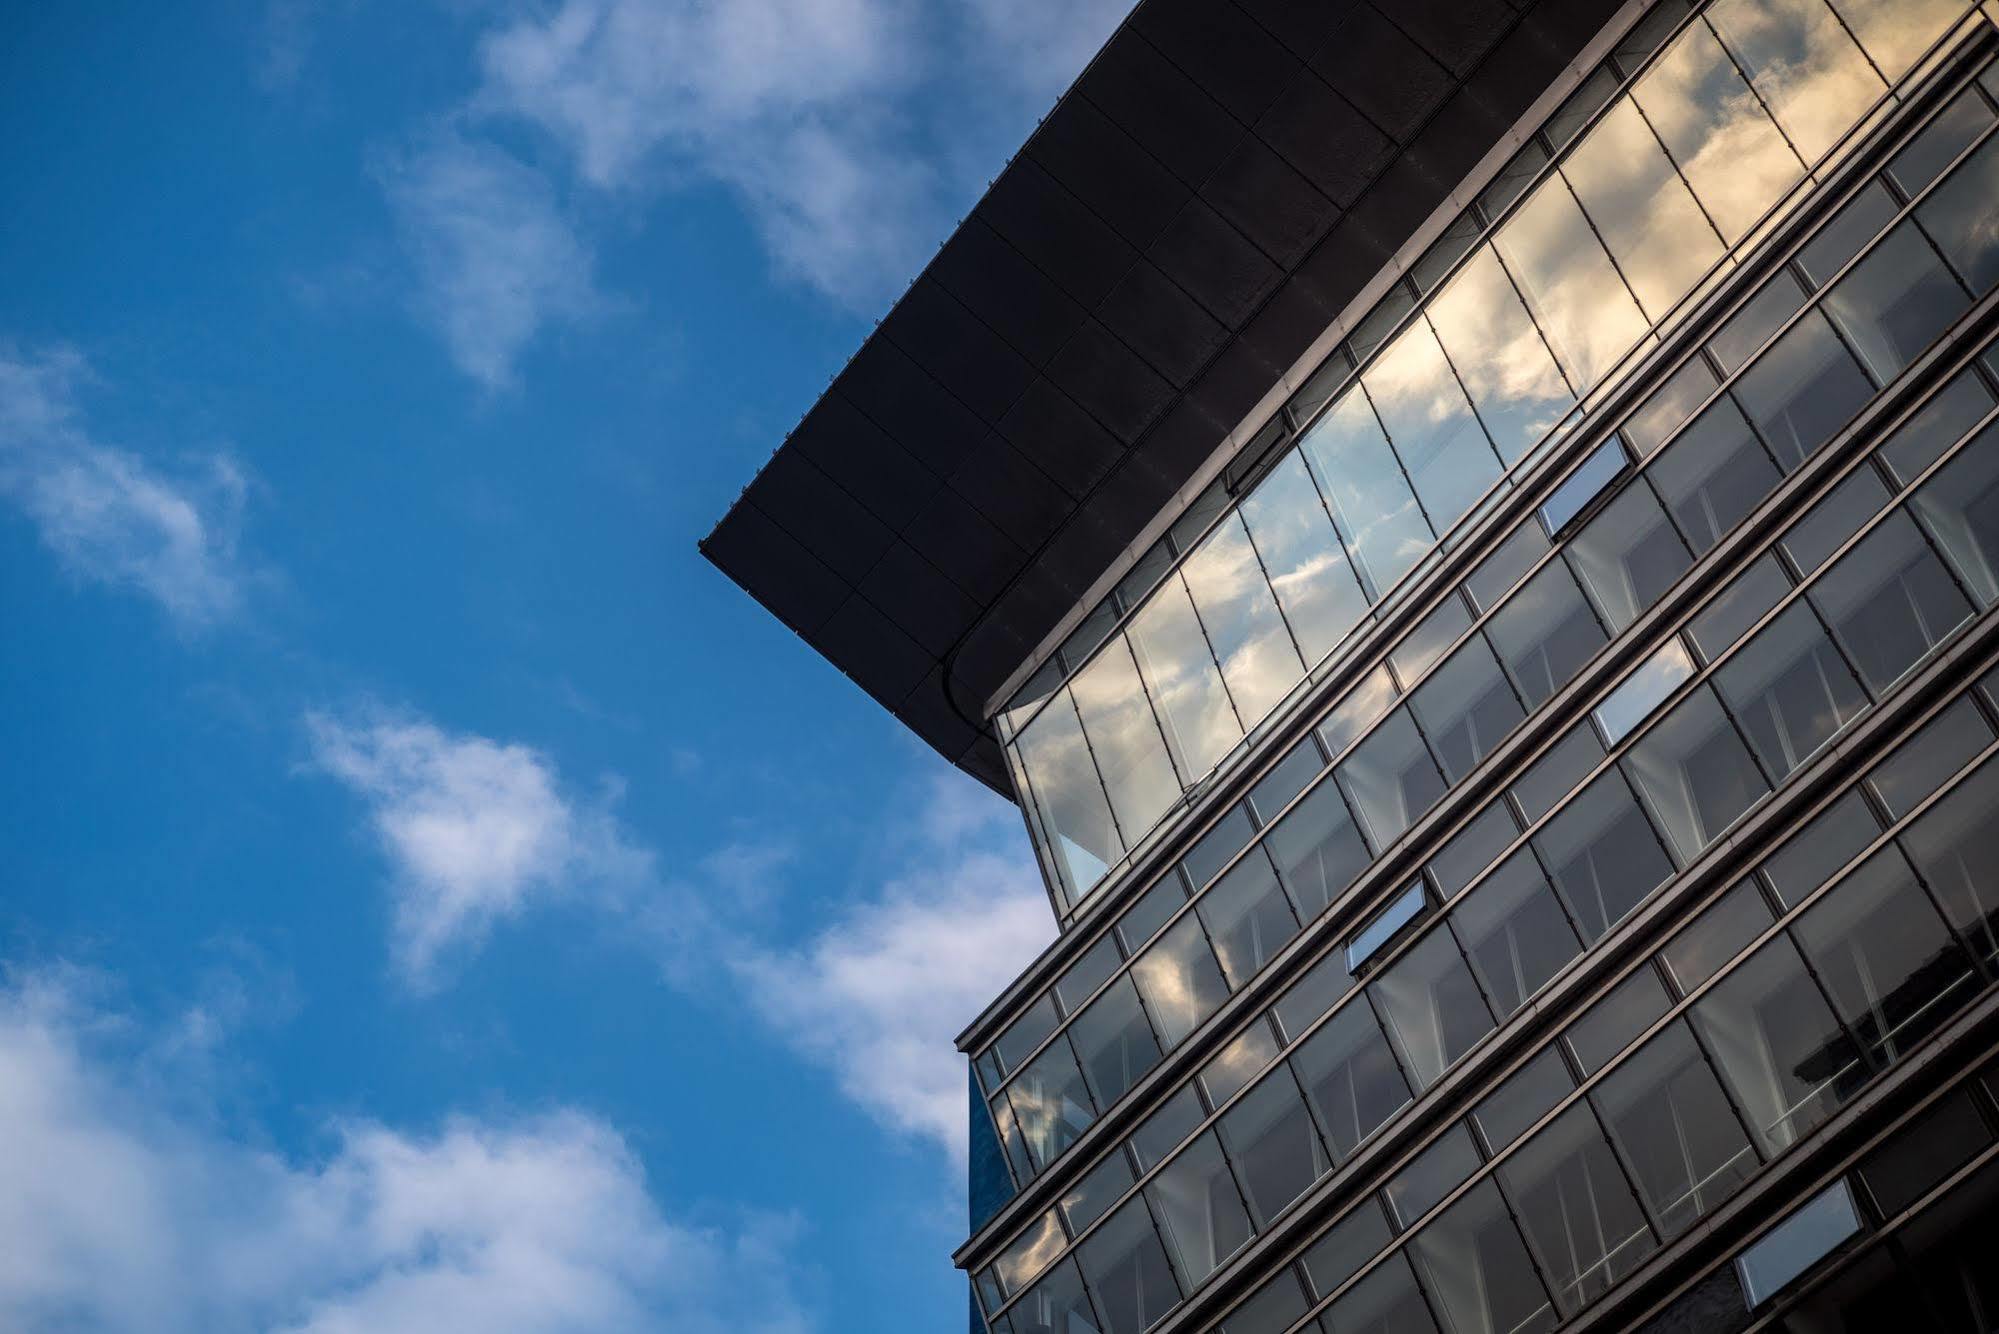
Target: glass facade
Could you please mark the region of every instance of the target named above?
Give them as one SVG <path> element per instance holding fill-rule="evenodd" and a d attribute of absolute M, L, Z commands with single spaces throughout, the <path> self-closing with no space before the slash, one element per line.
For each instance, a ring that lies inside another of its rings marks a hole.
<path fill-rule="evenodd" d="M 1974 1080 L 1939 1105 L 1930 1139 L 1895 1137 L 1827 1177 L 1806 1153 L 1835 1121 L 1873 1114 L 1869 1091 L 1953 1068 L 1917 1061 L 1999 997 L 1999 387 L 1984 309 L 1999 275 L 1999 77 L 1982 64 L 1999 32 L 1936 0 L 1724 0 L 1657 7 L 1449 235 L 1450 255 L 1415 265 L 1383 318 L 1363 322 L 1292 422 L 1296 439 L 1244 494 L 1219 504 L 999 719 L 1068 934 L 1038 983 L 974 1030 L 975 1089 L 1018 1196 L 963 1252 L 986 1325 L 998 1334 L 1550 1330 L 1619 1300 L 1689 1247 L 1742 1304 L 1739 1328 L 1859 1329 L 1914 1291 L 1938 1328 L 1989 1328 L 1999 1305 L 1967 1239 L 1993 1237 L 1999 1171 L 1965 1176 L 1999 1133 L 1992 1087 Z M 1177 857 L 1139 880 L 1133 851 L 1172 839 Z M 1762 1191 L 1776 1192 L 1747 1230 L 1713 1225 Z M 1922 59 L 1950 31 L 1955 55 Z"/>

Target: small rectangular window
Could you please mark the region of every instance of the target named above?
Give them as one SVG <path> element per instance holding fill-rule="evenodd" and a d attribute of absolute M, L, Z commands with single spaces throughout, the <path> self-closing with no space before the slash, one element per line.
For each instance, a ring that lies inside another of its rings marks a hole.
<path fill-rule="evenodd" d="M 1855 256 L 1886 226 L 1898 211 L 1897 204 L 1887 189 L 1877 180 L 1871 180 L 1801 249 L 1797 257 L 1797 264 L 1815 288 L 1823 286 L 1845 264 Z"/>
<path fill-rule="evenodd" d="M 1073 1014 L 1117 969 L 1123 959 L 1113 933 L 1106 932 L 1059 977 L 1052 989 L 1065 1014 Z"/>
<path fill-rule="evenodd" d="M 1427 906 L 1427 894 L 1420 880 L 1392 902 L 1350 939 L 1346 947 L 1347 967 L 1350 973 L 1356 973 L 1379 951 L 1422 914 Z"/>
<path fill-rule="evenodd" d="M 1197 893 L 1220 871 L 1222 867 L 1253 839 L 1256 830 L 1245 803 L 1237 803 L 1184 855 L 1181 865 L 1186 874 L 1190 889 Z"/>
<path fill-rule="evenodd" d="M 1541 506 L 1539 512 L 1545 530 L 1552 536 L 1556 536 L 1624 472 L 1628 462 L 1621 440 L 1613 436 L 1599 447 L 1563 481 Z"/>
<path fill-rule="evenodd" d="M 1158 1108 L 1128 1137 L 1127 1144 L 1141 1171 L 1149 1171 L 1161 1162 L 1183 1142 L 1204 1119 L 1205 1114 L 1195 1089 L 1185 1084 Z"/>
<path fill-rule="evenodd" d="M 1754 295 L 1710 337 L 1708 349 L 1725 374 L 1733 372 L 1748 362 L 1753 354 L 1804 304 L 1806 297 L 1797 280 L 1787 271 L 1781 270 Z"/>
<path fill-rule="evenodd" d="M 1421 622 L 1409 631 L 1388 655 L 1388 660 L 1405 692 L 1412 682 L 1442 657 L 1444 653 L 1470 625 L 1470 616 L 1463 602 L 1453 594 L 1449 596 Z"/>
<path fill-rule="evenodd" d="M 1127 956 L 1144 945 L 1186 901 L 1186 889 L 1177 877 L 1166 875 L 1151 887 L 1121 915 L 1115 925 Z"/>
<path fill-rule="evenodd" d="M 1054 1001 L 1045 993 L 1006 1028 L 995 1041 L 994 1048 L 1003 1070 L 1010 1072 L 1018 1069 L 1058 1025 L 1058 1018 Z"/>
<path fill-rule="evenodd" d="M 1670 639 L 1642 664 L 1630 672 L 1596 707 L 1593 714 L 1608 743 L 1614 745 L 1635 729 L 1680 685 L 1694 675 L 1694 665 L 1683 644 L 1678 639 Z"/>
<path fill-rule="evenodd" d="M 1821 1260 L 1860 1233 L 1863 1223 L 1847 1182 L 1842 1178 L 1799 1208 L 1737 1257 L 1736 1268 L 1748 1305 L 1753 1310 Z"/>
<path fill-rule="evenodd" d="M 1292 747 L 1291 751 L 1252 788 L 1248 800 L 1261 825 L 1267 825 L 1323 771 L 1325 764 L 1314 737 L 1309 734 Z"/>
<path fill-rule="evenodd" d="M 1060 1205 L 1072 1235 L 1079 1233 L 1100 1217 L 1135 1181 L 1125 1152 L 1119 1149 L 1109 1154 L 1079 1179 L 1061 1198 Z"/>
<path fill-rule="evenodd" d="M 1705 359 L 1692 357 L 1649 397 L 1625 422 L 1622 431 L 1642 459 L 1649 456 L 1705 403 L 1720 383 Z"/>
<path fill-rule="evenodd" d="M 1483 871 L 1516 836 L 1518 829 L 1510 810 L 1503 801 L 1495 801 L 1456 833 L 1432 859 L 1426 868 L 1442 899 L 1447 902 Z"/>
<path fill-rule="evenodd" d="M 1351 688 L 1339 703 L 1318 726 L 1316 731 L 1327 755 L 1336 758 L 1399 698 L 1399 690 L 1387 668 L 1380 665 Z"/>
<path fill-rule="evenodd" d="M 1307 1311 L 1308 1301 L 1295 1270 L 1287 1266 L 1246 1301 L 1227 1316 L 1220 1334 L 1283 1334 Z"/>
<path fill-rule="evenodd" d="M 1296 1041 L 1308 1027 L 1326 1013 L 1353 985 L 1352 975 L 1345 967 L 1344 949 L 1336 949 L 1323 956 L 1291 984 L 1272 1006 L 1270 1011 L 1286 1041 Z"/>
<path fill-rule="evenodd" d="M 1878 455 L 1898 484 L 1907 485 L 1977 424 L 1995 406 L 1991 395 L 1975 371 L 1968 369 L 1960 373 L 1880 445 Z"/>

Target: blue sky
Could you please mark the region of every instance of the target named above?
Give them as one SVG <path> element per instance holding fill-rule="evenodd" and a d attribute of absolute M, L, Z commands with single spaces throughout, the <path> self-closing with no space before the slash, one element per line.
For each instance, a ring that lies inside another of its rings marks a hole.
<path fill-rule="evenodd" d="M 1119 0 L 559 0 L 547 4 L 244 0 L 236 4 L 23 7 L 0 54 L 0 746 L 0 1206 L 0 1326 L 29 1330 L 822 1331 L 953 1328 L 961 1319 L 963 1068 L 948 1039 L 1053 933 L 1017 816 L 932 755 L 695 554 L 702 536 L 1119 18 Z"/>

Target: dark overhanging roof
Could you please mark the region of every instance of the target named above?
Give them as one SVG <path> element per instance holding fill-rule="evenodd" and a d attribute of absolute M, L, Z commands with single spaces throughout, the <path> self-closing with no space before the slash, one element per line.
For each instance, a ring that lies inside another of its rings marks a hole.
<path fill-rule="evenodd" d="M 1143 0 L 707 538 L 704 555 L 951 762 L 1008 796 L 1012 784 L 982 709 L 1257 405 L 1621 5 L 1608 0 Z"/>

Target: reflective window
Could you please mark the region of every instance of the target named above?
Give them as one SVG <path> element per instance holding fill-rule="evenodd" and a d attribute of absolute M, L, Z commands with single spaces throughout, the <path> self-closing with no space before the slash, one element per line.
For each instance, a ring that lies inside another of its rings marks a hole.
<path fill-rule="evenodd" d="M 1454 1123 L 1388 1181 L 1383 1191 L 1392 1215 L 1405 1228 L 1411 1226 L 1471 1176 L 1482 1163 L 1479 1153 L 1463 1123 Z"/>
<path fill-rule="evenodd" d="M 1859 1164 L 1858 1173 L 1881 1216 L 1892 1218 L 1942 1182 L 1949 1174 L 1992 1141 L 1992 1135 L 1968 1086 L 1945 1098 L 1872 1152 Z"/>
<path fill-rule="evenodd" d="M 1593 710 L 1593 715 L 1606 738 L 1614 744 L 1632 732 L 1680 685 L 1693 676 L 1694 666 L 1690 656 L 1678 639 L 1669 639 L 1642 664 L 1630 672 Z"/>
<path fill-rule="evenodd" d="M 1410 1090 L 1364 996 L 1340 1010 L 1299 1048 L 1290 1061 L 1303 1087 L 1314 1114 L 1336 1158 L 1344 1160 L 1358 1144 L 1410 1100 Z"/>
<path fill-rule="evenodd" d="M 1072 1261 L 1058 1267 L 1009 1312 L 1012 1334 L 1102 1334 L 1096 1315 L 1084 1290 L 1079 1270 Z"/>
<path fill-rule="evenodd" d="M 1816 162 L 1884 90 L 1882 82 L 1833 12 L 1820 0 L 1720 0 L 1704 13 L 1805 161 Z"/>
<path fill-rule="evenodd" d="M 1574 397 L 1491 248 L 1481 248 L 1431 303 L 1428 317 L 1501 457 L 1509 464 L 1516 461 L 1555 425 L 1573 404 Z"/>
<path fill-rule="evenodd" d="M 1864 466 L 1851 473 L 1795 523 L 1782 540 L 1781 547 L 1807 578 L 1888 503 L 1889 493 L 1876 472 Z"/>
<path fill-rule="evenodd" d="M 1307 431 L 1299 445 L 1312 466 L 1362 582 L 1371 598 L 1380 598 L 1431 547 L 1434 536 L 1364 394 L 1351 391 Z"/>
<path fill-rule="evenodd" d="M 1567 545 L 1566 553 L 1613 633 L 1628 627 L 1692 564 L 1692 558 L 1648 486 L 1641 483 L 1628 486 Z"/>
<path fill-rule="evenodd" d="M 1560 168 L 1644 309 L 1654 322 L 1662 319 L 1722 255 L 1722 244 L 1637 108 L 1629 99 L 1614 103 Z"/>
<path fill-rule="evenodd" d="M 1433 527 L 1441 531 L 1455 521 L 1498 477 L 1502 467 L 1428 324 L 1420 319 L 1406 328 L 1362 375 L 1364 387 Z"/>
<path fill-rule="evenodd" d="M 1060 1205 L 1072 1234 L 1086 1228 L 1105 1212 L 1133 1184 L 1134 1179 L 1128 1159 L 1122 1152 L 1112 1152 L 1081 1178 L 1061 1197 Z"/>
<path fill-rule="evenodd" d="M 1961 696 L 1869 772 L 1868 783 L 1894 819 L 1907 814 L 1939 788 L 1993 740 L 1993 734 L 1971 699 Z"/>
<path fill-rule="evenodd" d="M 1330 1329 L 1357 1334 L 1437 1334 L 1437 1325 L 1417 1287 L 1407 1259 L 1400 1252 L 1376 1268 L 1332 1305 L 1327 1314 Z"/>
<path fill-rule="evenodd" d="M 1386 665 L 1376 667 L 1350 689 L 1340 702 L 1317 726 L 1316 733 L 1327 755 L 1337 758 L 1398 699 L 1398 689 Z"/>
<path fill-rule="evenodd" d="M 1739 883 L 1707 907 L 1660 952 L 1659 959 L 1682 994 L 1690 994 L 1742 952 L 1774 919 L 1753 878 Z"/>
<path fill-rule="evenodd" d="M 1999 432 L 1987 431 L 1970 443 L 1914 495 L 1911 507 L 1964 582 L 1983 606 L 1999 601 Z"/>
<path fill-rule="evenodd" d="M 1139 1334 L 1179 1303 L 1180 1291 L 1142 1199 L 1133 1199 L 1080 1246 L 1076 1257 L 1102 1323 L 1103 1334 Z"/>
<path fill-rule="evenodd" d="M 1009 1072 L 1017 1069 L 1055 1028 L 1059 1022 L 1053 999 L 1044 995 L 1012 1022 L 994 1042 L 993 1049 L 1002 1064 L 1002 1069 Z"/>
<path fill-rule="evenodd" d="M 1585 1074 L 1594 1074 L 1625 1049 L 1640 1033 L 1665 1014 L 1671 1002 L 1655 971 L 1649 967 L 1639 967 L 1571 1023 L 1566 1035 L 1568 1048 Z"/>
<path fill-rule="evenodd" d="M 1455 596 L 1446 596 L 1420 623 L 1404 634 L 1388 653 L 1388 663 L 1406 688 L 1439 660 L 1470 626 L 1471 617 L 1464 603 Z"/>
<path fill-rule="evenodd" d="M 1877 179 L 1866 182 L 1798 251 L 1795 262 L 1815 289 L 1828 283 L 1840 269 L 1859 254 L 1890 223 L 1900 206 L 1886 186 Z"/>
<path fill-rule="evenodd" d="M 1055 1213 L 1051 1210 L 1031 1224 L 1003 1250 L 994 1262 L 993 1267 L 1005 1293 L 1018 1292 L 1042 1273 L 1067 1243 Z"/>
<path fill-rule="evenodd" d="M 1781 475 L 1734 404 L 1725 398 L 1712 406 L 1651 464 L 1648 476 L 1696 554 L 1711 548 L 1774 488 Z"/>
<path fill-rule="evenodd" d="M 1820 1123 L 1864 1077 L 1850 1038 L 1841 1029 L 1789 940 L 1781 936 L 1769 942 L 1723 978 L 1692 1008 L 1691 1019 L 1765 1153 L 1775 1154 Z"/>
<path fill-rule="evenodd" d="M 1557 1049 L 1552 1045 L 1544 1049 L 1478 1104 L 1472 1116 L 1492 1153 L 1502 1151 L 1576 1087 Z"/>
<path fill-rule="evenodd" d="M 1314 1289 L 1321 1296 L 1334 1292 L 1347 1282 L 1388 1245 L 1391 1238 L 1390 1226 L 1376 1196 L 1370 1194 L 1317 1240 L 1300 1259 Z"/>
<path fill-rule="evenodd" d="M 1109 1107 L 1159 1061 L 1159 1045 L 1141 1008 L 1129 974 L 1120 978 L 1072 1022 L 1067 1036 L 1080 1055 L 1085 1074 L 1100 1106 Z"/>
<path fill-rule="evenodd" d="M 1970 966 L 1898 850 L 1890 847 L 1876 854 L 1805 911 L 1796 928 L 1797 938 L 1839 1014 L 1877 1065 L 1885 1065 L 1935 1029 L 1957 1009 L 1974 981 Z"/>
<path fill-rule="evenodd" d="M 1900 78 L 1944 31 L 1966 11 L 1966 0 L 1840 0 L 1838 10 L 1883 74 L 1891 80 Z"/>
<path fill-rule="evenodd" d="M 1903 843 L 1927 883 L 1935 891 L 1952 925 L 1988 958 L 1999 957 L 1999 823 L 1991 815 L 1999 806 L 1999 765 L 1988 763 L 1915 821 L 1903 836 Z"/>
<path fill-rule="evenodd" d="M 1878 696 L 1972 613 L 1970 605 L 1907 516 L 1898 512 L 1889 516 L 1818 579 L 1809 592 L 1871 692 Z"/>
<path fill-rule="evenodd" d="M 1307 788 L 1326 765 L 1313 736 L 1307 734 L 1251 789 L 1248 802 L 1263 825 L 1276 819 L 1281 810 Z"/>
<path fill-rule="evenodd" d="M 1757 1168 L 1757 1157 L 1709 1066 L 1682 1022 L 1668 1027 L 1605 1078 L 1590 1095 L 1624 1161 L 1630 1166 L 1641 1199 L 1661 1236 L 1672 1237 L 1727 1198 Z"/>
<path fill-rule="evenodd" d="M 1447 780 L 1454 782 L 1468 774 L 1525 715 L 1485 639 L 1474 635 L 1412 694 L 1409 706 L 1442 767 Z"/>
<path fill-rule="evenodd" d="M 1156 882 L 1119 917 L 1116 927 L 1128 953 L 1135 952 L 1173 916 L 1186 901 L 1186 891 L 1181 882 L 1173 876 L 1165 876 Z"/>
<path fill-rule="evenodd" d="M 1308 919 L 1318 914 L 1365 869 L 1369 861 L 1368 851 L 1350 817 L 1348 807 L 1337 784 L 1331 780 L 1321 782 L 1266 835 L 1264 847 L 1276 863 L 1301 912 Z"/>
<path fill-rule="evenodd" d="M 1508 860 L 1453 909 L 1449 921 L 1496 1012 L 1503 1017 L 1514 1012 L 1552 976 L 1581 952 L 1580 941 L 1530 852 L 1523 851 Z"/>
<path fill-rule="evenodd" d="M 1769 789 L 1738 733 L 1708 688 L 1696 689 L 1629 751 L 1623 763 L 1684 864 L 1690 861 Z"/>
<path fill-rule="evenodd" d="M 1899 150 L 1889 164 L 1887 174 L 1905 196 L 1913 197 L 1941 175 L 1955 158 L 1971 145 L 1992 123 L 1992 114 L 1974 86 L 1963 90 L 1905 146 Z"/>
<path fill-rule="evenodd" d="M 1762 869 L 1784 907 L 1794 907 L 1855 857 L 1880 831 L 1879 823 L 1859 791 L 1850 791 L 1796 834 L 1780 849 L 1763 862 Z"/>
<path fill-rule="evenodd" d="M 1865 693 L 1808 606 L 1796 602 L 1718 670 L 1715 686 L 1742 727 L 1767 772 L 1780 779 L 1795 770 L 1867 706 Z"/>
<path fill-rule="evenodd" d="M 1260 1017 L 1226 1045 L 1201 1068 L 1199 1080 L 1211 1104 L 1219 1106 L 1245 1087 L 1275 1059 L 1279 1049 L 1278 1041 L 1267 1021 Z"/>
<path fill-rule="evenodd" d="M 1872 385 L 1818 310 L 1806 314 L 1758 359 L 1734 384 L 1732 391 L 1781 466 L 1789 472 L 1846 425 L 1856 411 L 1872 396 Z"/>
<path fill-rule="evenodd" d="M 1497 231 L 1493 243 L 1572 384 L 1594 386 L 1647 331 L 1647 322 L 1569 191 L 1556 176 L 1536 190 Z"/>
<path fill-rule="evenodd" d="M 1477 1185 L 1413 1238 L 1408 1249 L 1456 1334 L 1514 1334 L 1551 1328 L 1556 1318 L 1499 1191 L 1490 1179 Z"/>
<path fill-rule="evenodd" d="M 1224 866 L 1254 839 L 1255 827 L 1245 804 L 1238 803 L 1216 822 L 1183 857 L 1180 864 L 1189 885 L 1197 891 L 1211 880 Z"/>
<path fill-rule="evenodd" d="M 1199 1137 L 1175 1156 L 1146 1184 L 1145 1195 L 1154 1207 L 1169 1258 L 1186 1291 L 1197 1286 L 1251 1236 L 1250 1221 L 1214 1132 Z"/>
<path fill-rule="evenodd" d="M 1790 578 L 1774 556 L 1766 554 L 1733 580 L 1727 589 L 1704 606 L 1688 625 L 1687 635 L 1705 661 L 1712 662 L 1739 640 L 1748 629 L 1775 607 L 1791 586 Z"/>
<path fill-rule="evenodd" d="M 1290 1068 L 1281 1065 L 1225 1113 L 1218 1126 L 1221 1139 L 1237 1169 L 1254 1226 L 1260 1230 L 1332 1166 Z"/>
<path fill-rule="evenodd" d="M 1072 702 L 1071 691 L 1065 687 L 1024 729 L 1018 742 L 1021 764 L 1030 781 L 1035 807 L 1056 871 L 1071 894 L 1080 893 L 1096 883 L 1110 863 L 1123 856 L 1124 848 Z"/>
<path fill-rule="evenodd" d="M 1693 416 L 1718 386 L 1719 382 L 1705 359 L 1695 357 L 1689 359 L 1623 423 L 1620 432 L 1635 448 L 1640 459 L 1648 457 L 1675 431 Z"/>
<path fill-rule="evenodd" d="M 1221 1334 L 1284 1334 L 1307 1310 L 1308 1300 L 1294 1270 L 1287 1266 L 1228 1316 Z"/>
<path fill-rule="evenodd" d="M 1182 572 L 1243 727 L 1252 727 L 1279 704 L 1303 675 L 1304 665 L 1285 625 L 1240 517 L 1234 515 L 1222 522 L 1187 560 Z M 1205 769 L 1188 773 L 1190 780 Z"/>
<path fill-rule="evenodd" d="M 1804 305 L 1807 293 L 1789 270 L 1780 270 L 1746 301 L 1738 311 L 1730 316 L 1708 340 L 1707 349 L 1726 374 L 1742 367 L 1784 323 Z"/>
<path fill-rule="evenodd" d="M 1374 848 L 1381 849 L 1398 837 L 1444 793 L 1445 783 L 1406 710 L 1397 710 L 1339 765 L 1335 775 L 1351 801 Z"/>
<path fill-rule="evenodd" d="M 1621 775 L 1614 771 L 1603 775 L 1563 810 L 1532 841 L 1587 941 L 1593 944 L 1673 873 L 1673 866 Z"/>
<path fill-rule="evenodd" d="M 1595 731 L 1586 721 L 1574 726 L 1518 779 L 1510 790 L 1524 817 L 1531 822 L 1540 819 L 1563 797 L 1573 790 L 1585 775 L 1602 760 L 1605 751 Z"/>
<path fill-rule="evenodd" d="M 1598 448 L 1558 486 L 1538 510 L 1544 526 L 1550 534 L 1558 533 L 1622 473 L 1628 462 L 1621 441 L 1613 437 Z"/>
<path fill-rule="evenodd" d="M 1510 844 L 1519 831 L 1510 811 L 1504 802 L 1493 802 L 1461 829 L 1434 855 L 1426 868 L 1444 900 L 1452 897 L 1495 860 L 1500 851 Z"/>
<path fill-rule="evenodd" d="M 1350 971 L 1358 972 L 1367 961 L 1380 951 L 1422 913 L 1427 904 L 1426 891 L 1420 879 L 1386 906 L 1350 939 L 1346 947 L 1347 966 Z"/>
<path fill-rule="evenodd" d="M 1017 1075 L 1006 1091 L 1018 1127 L 1037 1172 L 1070 1146 L 1095 1119 L 1094 1106 L 1067 1040 L 1057 1039 Z"/>
<path fill-rule="evenodd" d="M 1464 582 L 1463 589 L 1475 607 L 1481 612 L 1490 611 L 1514 587 L 1539 557 L 1549 549 L 1549 542 L 1544 532 L 1532 522 L 1523 522 L 1515 528 Z"/>
<path fill-rule="evenodd" d="M 1272 1006 L 1270 1011 L 1287 1041 L 1295 1041 L 1315 1021 L 1330 1010 L 1335 1003 L 1351 989 L 1353 978 L 1346 968 L 1343 950 L 1335 949 L 1325 954 L 1292 983 Z"/>
<path fill-rule="evenodd" d="M 1176 1045 L 1212 1013 L 1228 997 L 1228 989 L 1196 916 L 1188 913 L 1135 961 L 1130 972 L 1167 1049 Z"/>
<path fill-rule="evenodd" d="M 1301 455 L 1289 451 L 1242 501 L 1241 512 L 1277 600 L 1308 665 L 1316 665 L 1339 644 L 1367 612 L 1367 603 Z"/>
<path fill-rule="evenodd" d="M 1969 299 L 1912 223 L 1905 222 L 1883 237 L 1861 261 L 1828 291 L 1821 306 L 1848 340 L 1876 382 L 1885 384 L 1907 366 L 1947 325 L 1968 307 Z"/>
<path fill-rule="evenodd" d="M 1493 1026 L 1492 1017 L 1448 931 L 1433 931 L 1392 964 L 1368 989 L 1380 1006 L 1384 1021 L 1417 1085 L 1427 1087 Z"/>
<path fill-rule="evenodd" d="M 1164 1160 L 1204 1120 L 1204 1110 L 1192 1085 L 1183 1085 L 1146 1119 L 1128 1138 L 1127 1143 L 1141 1170 L 1150 1170 Z"/>
<path fill-rule="evenodd" d="M 1231 990 L 1239 988 L 1296 935 L 1299 926 L 1268 857 L 1261 848 L 1253 850 L 1197 901 L 1196 909 L 1207 932 Z"/>
<path fill-rule="evenodd" d="M 1106 933 L 1074 962 L 1053 985 L 1052 991 L 1066 1013 L 1072 1013 L 1114 973 L 1122 960 L 1113 934 Z"/>
<path fill-rule="evenodd" d="M 1655 1249 L 1654 1237 L 1625 1177 L 1587 1104 L 1570 1108 L 1505 1161 L 1499 1169 L 1500 1184 L 1513 1201 L 1524 1234 L 1547 1275 L 1559 1308 L 1570 1314 L 1601 1293 Z"/>
<path fill-rule="evenodd" d="M 1878 456 L 1898 482 L 1908 484 L 1950 446 L 1960 440 L 1994 405 L 1991 395 L 1973 370 L 1961 372 L 1892 434 L 1879 448 Z"/>
<path fill-rule="evenodd" d="M 1999 234 L 1990 225 L 1991 201 L 1999 190 L 1999 139 L 1988 138 L 1952 176 L 1942 183 L 1918 206 L 1914 215 L 1973 293 L 1982 294 L 1999 280 Z"/>
<path fill-rule="evenodd" d="M 1072 681 L 1071 689 L 1114 812 L 1128 842 L 1147 830 L 1179 795 L 1179 787 L 1144 689 L 1124 639 L 1112 640 Z"/>
<path fill-rule="evenodd" d="M 1735 1262 L 1746 1298 L 1752 1309 L 1768 1300 L 1773 1294 L 1860 1231 L 1861 1218 L 1846 1181 L 1842 1178 L 1791 1214 L 1742 1253 Z"/>

